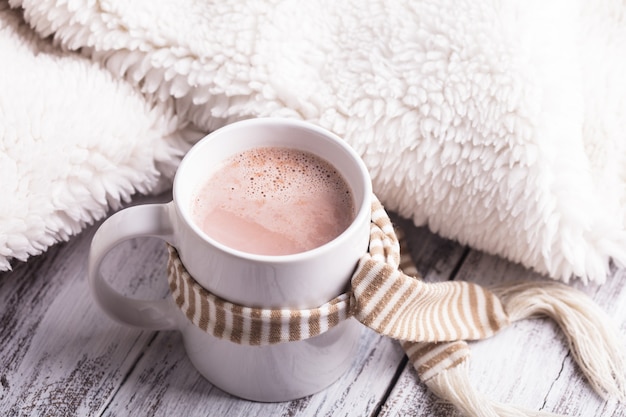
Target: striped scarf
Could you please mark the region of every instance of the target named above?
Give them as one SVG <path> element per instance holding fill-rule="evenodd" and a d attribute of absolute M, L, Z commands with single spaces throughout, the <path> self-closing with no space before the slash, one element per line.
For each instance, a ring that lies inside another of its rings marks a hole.
<path fill-rule="evenodd" d="M 564 330 L 581 368 L 587 375 L 594 388 L 602 395 L 626 399 L 626 378 L 617 330 L 607 327 L 605 317 L 584 294 L 562 284 L 551 282 L 516 283 L 499 289 L 497 294 L 476 284 L 460 281 L 426 283 L 420 279 L 409 256 L 401 256 L 401 243 L 389 217 L 378 200 L 373 198 L 369 252 L 362 257 L 352 278 L 350 290 L 317 308 L 300 310 L 255 308 L 237 305 L 208 292 L 188 274 L 175 249 L 169 245 L 168 277 L 171 293 L 177 305 L 192 323 L 216 337 L 240 344 L 265 345 L 301 340 L 323 333 L 351 316 L 379 333 L 398 340 L 422 381 L 439 396 L 451 402 L 468 416 L 496 416 L 508 413 L 527 414 L 518 409 L 503 410 L 505 406 L 490 402 L 472 389 L 466 374 L 470 349 L 465 340 L 479 340 L 493 335 L 513 321 L 542 314 L 534 307 L 542 295 L 549 306 L 557 303 L 569 305 L 557 317 L 547 312 Z M 608 369 L 607 375 L 597 375 L 596 369 Z M 569 322 L 586 323 L 575 328 Z"/>

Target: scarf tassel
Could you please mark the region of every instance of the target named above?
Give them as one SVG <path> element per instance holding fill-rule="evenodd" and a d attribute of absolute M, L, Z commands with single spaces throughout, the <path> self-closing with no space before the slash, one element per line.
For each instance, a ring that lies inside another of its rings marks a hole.
<path fill-rule="evenodd" d="M 576 362 L 596 392 L 605 399 L 626 400 L 626 389 L 625 360 L 623 352 L 623 340 L 614 324 L 606 314 L 584 293 L 566 285 L 554 282 L 521 282 L 498 286 L 491 289 L 502 302 L 511 322 L 533 318 L 548 317 L 554 320 L 564 333 Z M 469 346 L 463 341 L 438 344 L 416 344 L 404 341 L 403 346 L 421 379 L 432 392 L 442 399 L 449 402 L 465 415 L 469 417 L 495 417 L 560 416 L 549 412 L 528 410 L 516 406 L 499 403 L 489 399 L 474 389 L 469 377 Z M 464 349 L 468 352 L 453 363 L 428 366 L 426 351 L 460 351 Z"/>

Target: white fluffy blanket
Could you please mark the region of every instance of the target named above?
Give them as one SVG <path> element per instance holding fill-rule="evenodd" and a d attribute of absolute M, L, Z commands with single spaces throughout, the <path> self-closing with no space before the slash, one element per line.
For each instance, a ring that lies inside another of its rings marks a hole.
<path fill-rule="evenodd" d="M 239 118 L 279 116 L 310 120 L 339 134 L 361 154 L 370 169 L 377 195 L 388 208 L 444 236 L 517 262 L 558 279 L 567 280 L 574 276 L 601 283 L 609 272 L 610 260 L 626 264 L 626 81 L 626 7 L 622 1 L 362 0 L 343 1 L 205 0 L 132 1 L 114 0 L 12 0 L 9 5 L 0 0 L 0 190 L 0 269 L 8 269 L 12 258 L 23 260 L 78 232 L 135 192 L 149 192 L 170 179 L 181 156 L 202 134 Z"/>

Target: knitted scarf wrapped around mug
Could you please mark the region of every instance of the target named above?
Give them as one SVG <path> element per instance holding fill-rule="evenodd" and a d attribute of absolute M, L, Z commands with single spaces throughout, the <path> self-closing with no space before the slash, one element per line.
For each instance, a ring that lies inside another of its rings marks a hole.
<path fill-rule="evenodd" d="M 1 0 L 0 5 L 0 47 L 4 61 L 0 87 L 0 186 L 5 196 L 0 202 L 0 270 L 10 269 L 11 260 L 24 260 L 77 233 L 136 192 L 150 193 L 168 184 L 184 151 L 207 132 L 237 119 L 267 116 L 299 118 L 319 124 L 344 138 L 361 154 L 372 175 L 375 192 L 386 207 L 443 236 L 521 264 L 555 279 L 602 283 L 609 271 L 610 262 L 626 265 L 625 201 L 626 109 L 625 5 L 615 1 L 579 2 L 396 1 L 234 1 L 56 1 Z"/>
<path fill-rule="evenodd" d="M 389 217 L 378 200 L 374 197 L 368 253 L 362 257 L 352 277 L 349 290 L 317 308 L 301 310 L 283 308 L 265 309 L 235 304 L 207 291 L 188 273 L 175 248 L 169 246 L 168 276 L 172 298 L 190 322 L 215 337 L 239 344 L 259 346 L 296 341 L 314 337 L 352 317 L 379 333 L 399 341 L 421 380 L 437 395 L 453 404 L 467 416 L 556 416 L 551 413 L 533 411 L 492 401 L 473 388 L 468 372 L 470 350 L 466 340 L 478 340 L 490 337 L 516 320 L 545 316 L 554 319 L 566 336 L 574 358 L 596 392 L 603 397 L 626 401 L 626 363 L 619 334 L 604 314 L 585 294 L 563 284 L 552 282 L 517 282 L 504 285 L 491 291 L 476 284 L 460 281 L 425 283 L 418 277 L 405 274 L 416 272 L 409 255 L 401 262 L 400 242 Z"/>

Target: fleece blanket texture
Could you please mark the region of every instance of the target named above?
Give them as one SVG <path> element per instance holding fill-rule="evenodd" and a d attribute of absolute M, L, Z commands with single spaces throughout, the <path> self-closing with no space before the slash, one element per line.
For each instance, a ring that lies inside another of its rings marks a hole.
<path fill-rule="evenodd" d="M 304 119 L 339 134 L 362 156 L 371 173 L 376 194 L 388 208 L 445 237 L 522 264 L 555 279 L 603 282 L 612 262 L 626 265 L 626 81 L 626 5 L 620 1 L 477 1 L 427 0 L 307 1 L 283 0 L 223 1 L 13 0 L 0 3 L 0 50 L 2 57 L 0 84 L 0 185 L 4 193 L 0 205 L 0 269 L 8 269 L 12 258 L 23 260 L 74 234 L 136 192 L 147 193 L 170 181 L 182 154 L 205 133 L 238 119 L 271 116 Z"/>

